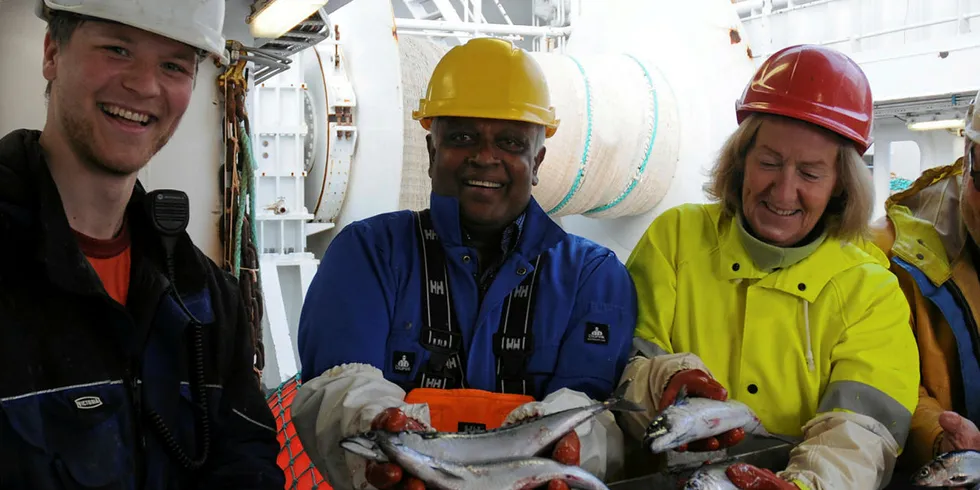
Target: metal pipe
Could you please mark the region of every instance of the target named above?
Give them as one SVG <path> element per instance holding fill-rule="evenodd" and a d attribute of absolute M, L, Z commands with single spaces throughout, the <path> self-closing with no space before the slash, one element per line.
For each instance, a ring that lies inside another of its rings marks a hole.
<path fill-rule="evenodd" d="M 435 37 L 439 38 L 444 37 L 452 37 L 471 38 L 479 35 L 475 33 L 464 33 L 442 32 L 421 31 L 407 30 L 404 31 L 400 30 L 398 32 L 399 36 L 410 36 L 431 37 Z M 494 35 L 490 37 L 514 41 L 520 41 L 525 39 L 525 36 L 515 35 Z"/>
<path fill-rule="evenodd" d="M 742 21 L 745 22 L 761 19 L 771 15 L 775 15 L 787 13 L 804 9 L 836 2 L 840 0 L 817 0 L 812 2 L 785 8 L 777 10 L 773 10 L 769 15 L 764 13 L 747 17 Z"/>
<path fill-rule="evenodd" d="M 395 18 L 396 30 L 406 29 L 415 30 L 428 30 L 493 34 L 507 34 L 531 37 L 558 37 L 570 35 L 572 31 L 572 26 L 562 27 L 538 26 L 540 27 L 499 24 L 478 24 L 459 22 L 437 21 L 430 21 L 414 19 Z"/>
<path fill-rule="evenodd" d="M 960 17 L 948 17 L 941 19 L 914 24 L 902 26 L 895 28 L 887 29 L 860 35 L 855 38 L 857 39 L 862 39 L 905 31 L 920 28 L 946 23 L 955 22 L 959 21 Z"/>
<path fill-rule="evenodd" d="M 860 61 L 861 66 L 868 64 L 882 62 L 897 59 L 929 55 L 934 55 L 937 51 L 950 52 L 961 51 L 980 47 L 980 43 L 973 43 L 967 45 L 944 49 L 925 49 L 910 53 L 905 53 L 884 57 Z"/>
<path fill-rule="evenodd" d="M 513 23 L 503 6 L 501 4 L 499 0 L 493 0 L 496 5 L 499 11 L 508 25 L 513 25 Z"/>
<path fill-rule="evenodd" d="M 757 10 L 761 9 L 764 5 L 764 0 L 743 0 L 743 1 L 736 2 L 734 6 L 739 16 L 750 14 L 752 10 Z"/>

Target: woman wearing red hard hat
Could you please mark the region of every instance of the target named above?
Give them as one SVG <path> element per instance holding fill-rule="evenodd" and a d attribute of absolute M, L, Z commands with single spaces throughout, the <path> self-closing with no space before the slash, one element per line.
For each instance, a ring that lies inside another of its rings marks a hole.
<path fill-rule="evenodd" d="M 680 205 L 655 218 L 627 261 L 640 301 L 635 343 L 640 351 L 622 377 L 633 380 L 628 396 L 648 407 L 646 412 L 624 414 L 624 428 L 655 450 L 660 433 L 646 430 L 658 411 L 673 403 L 682 389 L 690 396 L 739 400 L 752 410 L 769 433 L 803 440 L 791 453 L 788 466 L 775 473 L 746 464 L 730 465 L 726 474 L 741 489 L 871 489 L 884 487 L 906 440 L 917 399 L 919 377 L 916 345 L 909 326 L 909 307 L 884 255 L 868 240 L 873 201 L 872 181 L 861 157 L 871 143 L 873 108 L 869 82 L 857 64 L 841 53 L 825 47 L 805 45 L 781 49 L 763 63 L 736 104 L 737 128 L 724 145 L 705 189 L 713 203 Z M 713 450 L 739 443 L 746 434 L 740 427 L 689 442 L 679 449 Z"/>

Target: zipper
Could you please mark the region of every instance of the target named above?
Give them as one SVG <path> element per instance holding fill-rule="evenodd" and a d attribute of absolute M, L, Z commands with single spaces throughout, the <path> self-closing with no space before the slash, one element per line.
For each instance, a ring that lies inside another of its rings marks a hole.
<path fill-rule="evenodd" d="M 122 347 L 127 359 L 124 377 L 124 382 L 129 400 L 132 433 L 134 442 L 137 446 L 134 456 L 134 482 L 136 490 L 145 488 L 146 478 L 146 443 L 143 424 L 142 385 L 140 377 L 142 367 L 139 361 L 141 353 L 132 353 L 128 346 L 124 345 Z M 111 309 L 125 319 L 126 326 L 130 332 L 136 332 L 136 323 L 125 307 L 104 295 L 104 299 Z"/>
<path fill-rule="evenodd" d="M 130 401 L 133 430 L 133 435 L 134 439 L 139 446 L 134 457 L 134 469 L 136 489 L 144 488 L 146 475 L 146 464 L 145 460 L 146 444 L 145 436 L 141 422 L 143 414 L 142 405 L 142 385 L 138 376 L 133 373 L 139 373 L 138 369 L 129 368 L 127 371 L 127 382 Z"/>

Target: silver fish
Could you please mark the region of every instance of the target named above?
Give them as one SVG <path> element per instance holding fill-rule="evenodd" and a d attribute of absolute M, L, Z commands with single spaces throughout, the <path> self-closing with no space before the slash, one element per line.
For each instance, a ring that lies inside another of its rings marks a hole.
<path fill-rule="evenodd" d="M 917 486 L 928 487 L 950 487 L 971 486 L 975 489 L 980 488 L 980 452 L 969 450 L 947 452 L 940 455 L 921 468 L 912 479 L 912 483 Z"/>
<path fill-rule="evenodd" d="M 699 468 L 693 473 L 684 486 L 684 490 L 740 490 L 727 478 L 726 470 L 729 464 L 721 464 L 717 465 L 706 465 Z"/>
<path fill-rule="evenodd" d="M 794 442 L 771 434 L 767 431 L 751 409 L 746 405 L 735 400 L 720 401 L 698 397 L 688 398 L 683 388 L 673 403 L 658 414 L 647 428 L 643 440 L 643 445 L 648 446 L 653 453 L 661 453 L 694 441 L 721 434 L 734 428 L 742 428 L 746 433 L 783 440 L 790 443 Z"/>
<path fill-rule="evenodd" d="M 400 443 L 395 434 L 381 431 L 373 431 L 341 440 L 341 447 L 348 451 L 374 461 L 395 463 L 414 476 L 422 480 L 428 488 L 447 490 L 519 490 L 541 486 L 552 480 L 562 480 L 571 488 L 594 490 L 608 490 L 607 486 L 595 476 L 577 466 L 567 466 L 550 459 L 533 457 L 509 459 L 479 464 L 459 464 L 430 457 Z"/>
<path fill-rule="evenodd" d="M 465 464 L 512 458 L 536 456 L 587 420 L 606 410 L 627 411 L 642 411 L 639 406 L 623 398 L 630 381 L 626 381 L 607 401 L 584 407 L 571 409 L 527 420 L 517 424 L 489 431 L 466 433 L 405 431 L 393 434 L 402 445 L 439 460 Z"/>

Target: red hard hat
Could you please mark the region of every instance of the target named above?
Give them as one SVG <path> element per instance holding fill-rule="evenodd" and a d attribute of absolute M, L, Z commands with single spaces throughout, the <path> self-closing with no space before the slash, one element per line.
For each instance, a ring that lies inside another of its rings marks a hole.
<path fill-rule="evenodd" d="M 859 66 L 851 59 L 838 51 L 817 45 L 796 45 L 777 51 L 764 62 L 744 91 L 736 106 L 737 119 L 739 124 L 752 112 L 770 113 L 798 119 L 824 127 L 853 141 L 859 153 L 863 154 L 872 143 L 873 101 L 869 81 Z"/>

